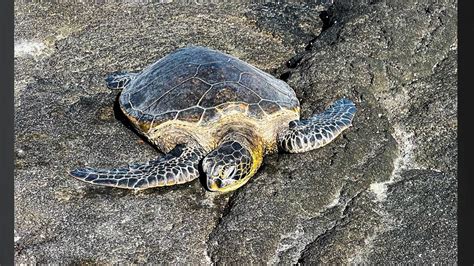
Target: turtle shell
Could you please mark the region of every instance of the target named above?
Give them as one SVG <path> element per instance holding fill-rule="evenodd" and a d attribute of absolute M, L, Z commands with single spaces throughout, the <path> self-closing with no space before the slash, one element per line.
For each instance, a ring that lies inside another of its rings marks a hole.
<path fill-rule="evenodd" d="M 204 47 L 191 46 L 179 49 L 157 61 L 140 72 L 121 95 L 119 101 L 123 111 L 130 117 L 140 123 L 152 123 L 156 125 L 172 120 L 186 121 L 203 125 L 216 121 L 231 112 L 240 112 L 254 119 L 263 119 L 270 115 L 283 109 L 296 110 L 299 106 L 299 102 L 293 90 L 284 82 L 232 56 Z"/>

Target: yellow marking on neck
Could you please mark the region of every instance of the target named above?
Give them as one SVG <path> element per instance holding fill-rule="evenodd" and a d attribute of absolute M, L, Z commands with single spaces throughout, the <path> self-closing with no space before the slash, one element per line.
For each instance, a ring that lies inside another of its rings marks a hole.
<path fill-rule="evenodd" d="M 220 191 L 216 183 L 214 181 L 211 185 L 210 190 L 215 191 Z"/>
<path fill-rule="evenodd" d="M 264 155 L 264 146 L 262 141 L 260 139 L 257 144 L 250 149 L 251 154 L 252 158 L 252 166 L 249 172 L 248 177 L 246 177 L 247 180 L 255 174 L 261 165 Z"/>

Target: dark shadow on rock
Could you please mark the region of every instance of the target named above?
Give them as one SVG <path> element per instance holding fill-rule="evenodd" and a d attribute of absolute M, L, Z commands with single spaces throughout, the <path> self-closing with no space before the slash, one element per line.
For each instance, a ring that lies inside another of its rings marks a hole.
<path fill-rule="evenodd" d="M 210 190 L 208 190 L 207 185 L 207 181 L 205 173 L 202 167 L 202 163 L 200 163 L 199 162 L 198 168 L 199 174 L 200 172 L 199 179 L 198 177 L 200 183 L 207 192 L 210 192 Z M 202 160 L 200 161 L 202 162 Z"/>
<path fill-rule="evenodd" d="M 133 191 L 128 191 L 123 189 L 107 187 L 104 187 L 92 185 L 87 185 L 83 190 L 83 198 L 89 199 L 98 198 L 105 198 L 103 197 L 110 198 L 110 197 L 115 198 L 120 197 L 120 198 L 133 193 Z"/>
<path fill-rule="evenodd" d="M 189 190 L 190 188 L 188 187 L 190 183 L 186 183 L 184 184 L 180 184 L 172 186 L 168 186 L 152 188 L 137 192 L 133 190 L 103 186 L 89 185 L 83 189 L 83 198 L 91 199 L 98 198 L 120 198 L 132 195 L 136 195 L 140 194 L 145 195 L 149 195 L 153 194 L 153 195 L 158 197 L 170 193 L 174 191 Z"/>
<path fill-rule="evenodd" d="M 146 137 L 139 133 L 139 131 L 135 128 L 131 122 L 123 112 L 120 107 L 119 100 L 118 101 L 120 94 L 118 94 L 114 102 L 113 107 L 114 117 L 118 120 L 126 127 L 136 134 L 138 136 L 139 136 L 142 141 L 148 144 L 152 147 L 158 152 L 162 153 L 154 144 L 149 141 Z"/>

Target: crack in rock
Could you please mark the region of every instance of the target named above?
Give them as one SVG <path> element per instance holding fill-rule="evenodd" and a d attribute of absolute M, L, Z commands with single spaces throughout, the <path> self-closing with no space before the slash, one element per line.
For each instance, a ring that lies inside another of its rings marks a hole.
<path fill-rule="evenodd" d="M 338 213 L 339 213 L 338 217 L 330 222 L 328 227 L 322 233 L 315 236 L 305 243 L 304 246 L 295 257 L 298 258 L 292 262 L 292 264 L 299 263 L 303 263 L 304 261 L 305 255 L 313 245 L 321 245 L 320 243 L 322 242 L 338 229 L 341 222 L 345 219 L 351 215 L 348 211 L 350 207 L 353 203 L 364 191 L 359 191 L 352 197 L 335 206 L 328 210 L 329 211 L 333 210 Z"/>
<path fill-rule="evenodd" d="M 294 253 L 290 255 L 292 263 L 297 263 L 303 251 L 307 245 L 307 242 L 312 240 L 308 239 L 305 242 L 305 231 L 307 231 L 304 225 L 318 217 L 324 216 L 325 213 L 328 213 L 332 210 L 338 207 L 339 202 L 340 204 L 343 189 L 343 185 L 335 195 L 332 201 L 328 204 L 323 207 L 320 212 L 312 216 L 308 216 L 302 217 L 303 220 L 296 225 L 296 230 L 285 234 L 281 235 L 279 243 L 274 255 L 269 261 L 269 264 L 276 264 L 280 263 L 280 258 L 283 254 L 288 253 Z M 303 213 L 307 214 L 306 212 Z"/>

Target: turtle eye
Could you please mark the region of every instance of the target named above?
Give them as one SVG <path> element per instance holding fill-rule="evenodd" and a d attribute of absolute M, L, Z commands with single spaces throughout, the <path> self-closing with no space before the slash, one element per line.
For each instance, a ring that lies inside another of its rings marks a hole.
<path fill-rule="evenodd" d="M 298 124 L 297 125 L 296 121 L 290 121 L 289 123 L 289 127 L 290 129 L 295 128 Z"/>

